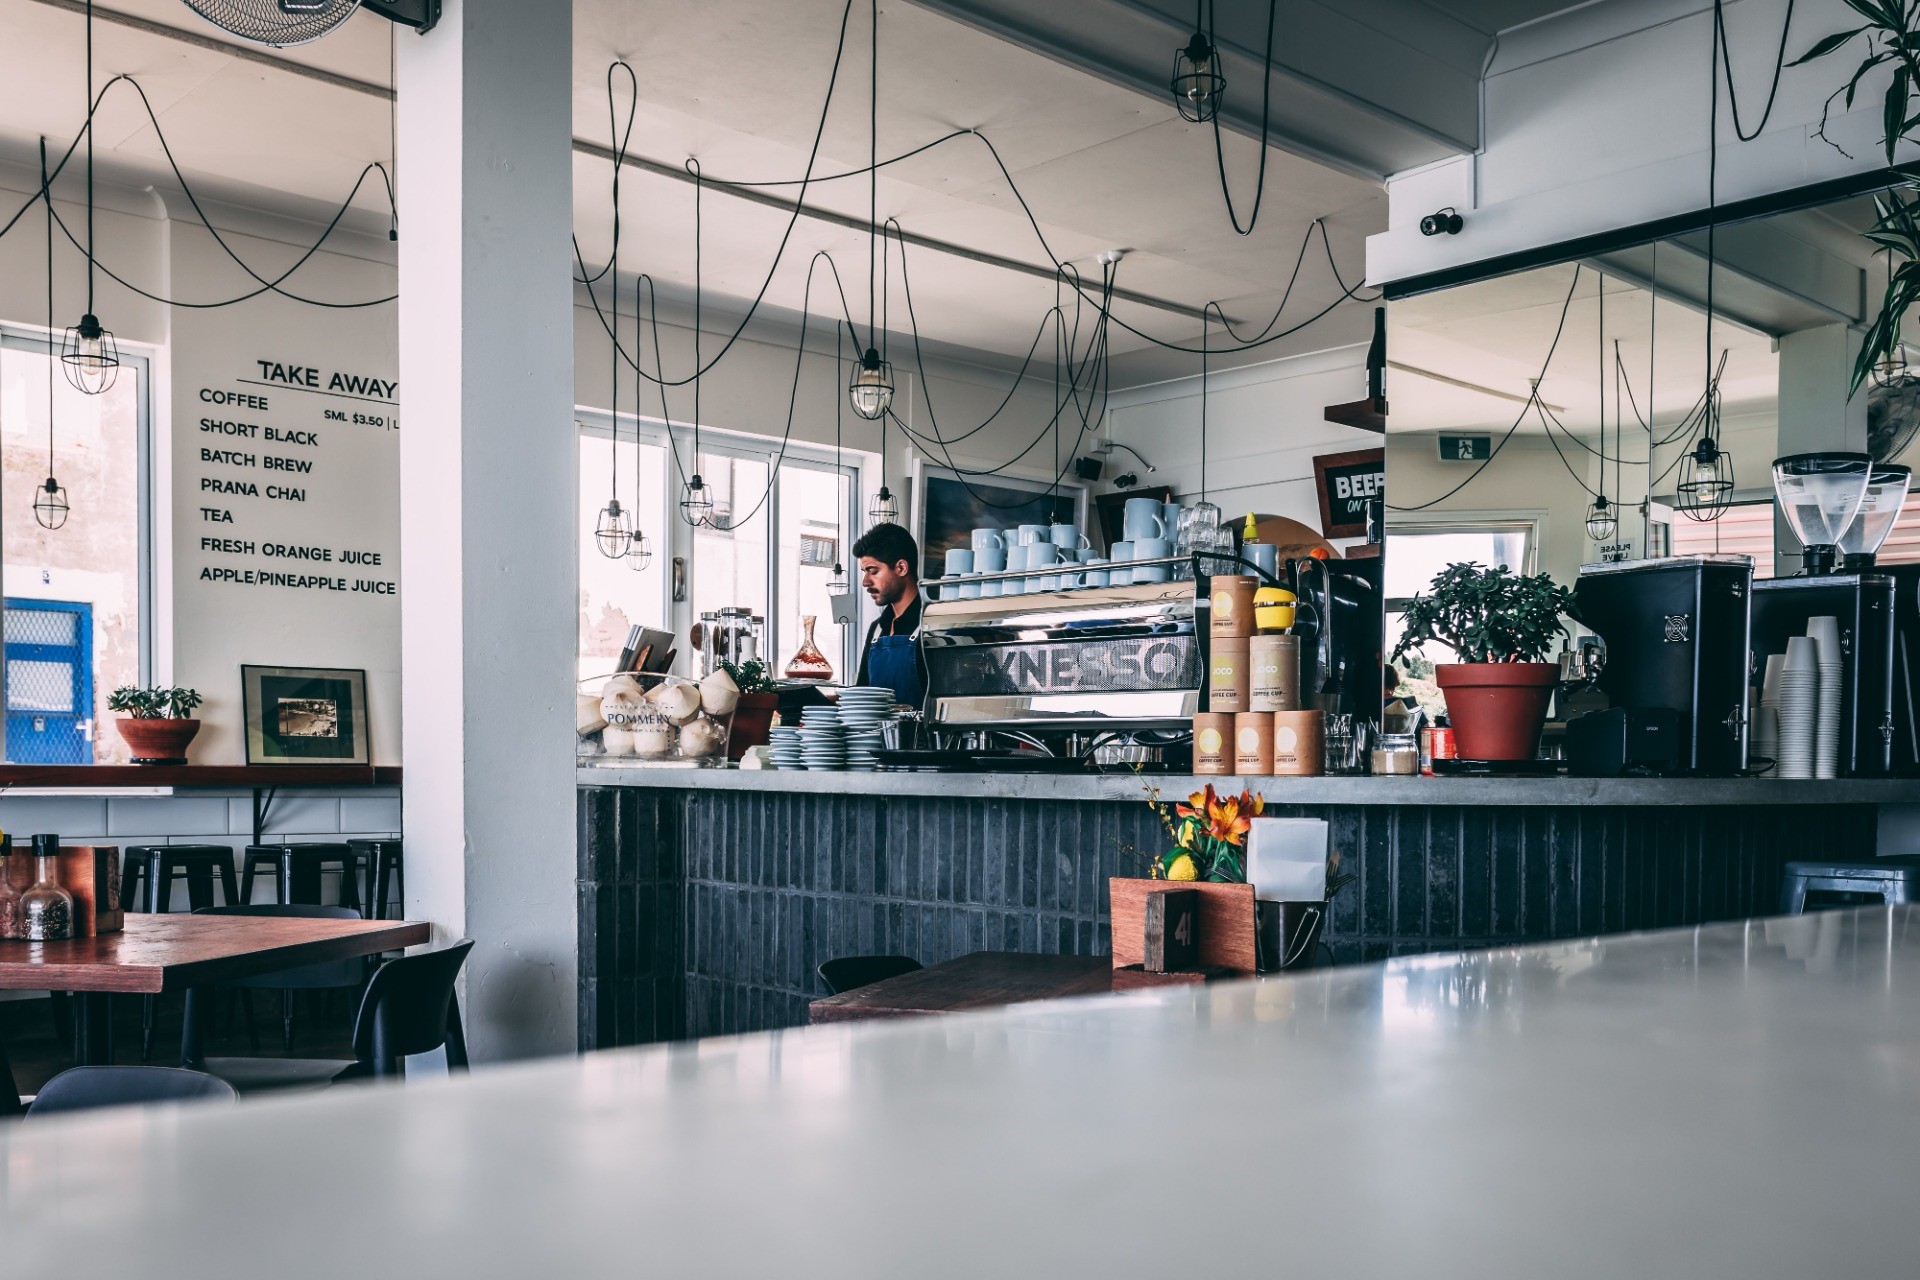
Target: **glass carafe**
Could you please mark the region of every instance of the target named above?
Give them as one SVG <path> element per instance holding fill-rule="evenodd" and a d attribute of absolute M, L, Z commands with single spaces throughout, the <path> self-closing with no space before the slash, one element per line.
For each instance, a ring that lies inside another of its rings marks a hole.
<path fill-rule="evenodd" d="M 834 668 L 817 645 L 814 636 L 816 620 L 816 615 L 805 615 L 801 618 L 803 633 L 801 645 L 785 666 L 784 674 L 788 679 L 822 682 L 831 681 L 834 676 Z"/>
<path fill-rule="evenodd" d="M 65 940 L 73 937 L 73 898 L 58 883 L 57 862 L 60 838 L 56 835 L 36 835 L 34 839 L 35 881 L 20 897 L 19 910 L 22 937 L 35 941 Z"/>
<path fill-rule="evenodd" d="M 1858 514 L 1863 503 L 1872 469 L 1872 459 L 1864 453 L 1829 452 L 1796 454 L 1774 460 L 1773 478 L 1779 509 L 1803 547 L 1803 560 L 1807 573 L 1817 575 L 1832 572 L 1838 543 Z"/>

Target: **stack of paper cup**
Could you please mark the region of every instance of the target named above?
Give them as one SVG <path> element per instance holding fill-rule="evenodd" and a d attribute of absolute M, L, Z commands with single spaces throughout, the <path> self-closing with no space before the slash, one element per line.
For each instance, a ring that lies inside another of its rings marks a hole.
<path fill-rule="evenodd" d="M 1832 616 L 1811 617 L 1808 622 L 1808 638 L 1815 643 L 1818 666 L 1818 699 L 1816 727 L 1814 777 L 1822 779 L 1837 778 L 1841 743 L 1844 659 L 1841 650 L 1838 619 Z"/>
<path fill-rule="evenodd" d="M 1814 777 L 1816 727 L 1819 696 L 1819 667 L 1816 641 L 1806 637 L 1789 638 L 1777 686 L 1779 728 L 1776 775 L 1783 778 L 1805 779 Z"/>
<path fill-rule="evenodd" d="M 1773 654 L 1766 658 L 1763 679 L 1754 717 L 1750 756 L 1762 772 L 1773 769 L 1778 759 L 1780 726 L 1779 709 L 1779 683 L 1785 660 L 1784 654 Z"/>

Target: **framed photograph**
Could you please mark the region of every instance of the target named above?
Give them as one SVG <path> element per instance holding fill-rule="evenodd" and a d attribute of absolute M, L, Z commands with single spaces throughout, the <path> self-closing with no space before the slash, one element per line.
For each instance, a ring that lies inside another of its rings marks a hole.
<path fill-rule="evenodd" d="M 303 668 L 242 665 L 242 675 L 246 738 L 246 758 L 249 765 L 298 764 L 364 765 L 371 763 L 364 670 Z"/>
<path fill-rule="evenodd" d="M 985 477 L 961 476 L 950 469 L 916 459 L 912 475 L 914 533 L 922 550 L 922 576 L 939 575 L 946 549 L 971 547 L 971 530 L 981 527 L 1008 529 L 1024 524 L 1073 523 L 1086 532 L 1087 492 L 1084 486 L 1063 480 L 1058 483 L 1008 475 Z"/>
<path fill-rule="evenodd" d="M 1365 536 L 1367 506 L 1384 492 L 1384 448 L 1377 448 L 1314 457 L 1315 485 L 1322 521 L 1322 534 L 1329 539 L 1347 539 Z"/>

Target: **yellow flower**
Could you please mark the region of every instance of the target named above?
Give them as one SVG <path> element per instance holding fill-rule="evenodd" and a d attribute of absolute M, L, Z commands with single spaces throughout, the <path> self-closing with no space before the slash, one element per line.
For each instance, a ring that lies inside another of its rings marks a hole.
<path fill-rule="evenodd" d="M 1183 853 L 1172 862 L 1167 870 L 1165 878 L 1170 881 L 1196 881 L 1198 875 L 1196 865 L 1191 856 Z"/>

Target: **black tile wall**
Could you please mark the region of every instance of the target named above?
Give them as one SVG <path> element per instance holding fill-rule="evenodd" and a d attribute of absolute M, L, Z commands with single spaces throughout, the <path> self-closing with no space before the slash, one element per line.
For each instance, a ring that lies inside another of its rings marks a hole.
<path fill-rule="evenodd" d="M 684 791 L 612 787 L 579 791 L 579 1040 L 583 1049 L 801 1024 L 821 987 L 814 968 L 838 954 L 900 953 L 929 964 L 982 949 L 1085 954 L 1107 952 L 1106 880 L 1144 868 L 1127 846 L 1157 850 L 1164 835 L 1145 804 Z M 1747 917 L 1772 911 L 1788 857 L 1866 855 L 1874 849 L 1876 813 L 1865 806 L 1683 809 L 1272 806 L 1269 813 L 1327 819 L 1343 864 L 1359 877 L 1334 899 L 1325 941 L 1336 962 Z"/>

